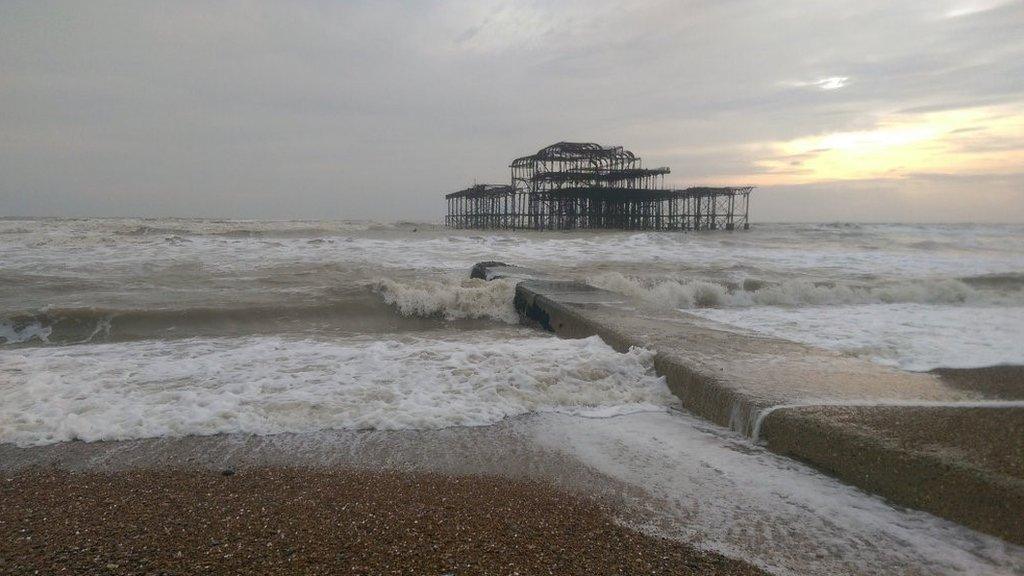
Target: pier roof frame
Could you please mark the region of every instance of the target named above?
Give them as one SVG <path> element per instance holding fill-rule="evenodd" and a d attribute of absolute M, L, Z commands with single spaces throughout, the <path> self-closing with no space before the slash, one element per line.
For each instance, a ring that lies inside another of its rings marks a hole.
<path fill-rule="evenodd" d="M 514 191 L 513 187 L 509 185 L 499 184 L 476 184 L 465 189 L 448 194 L 444 197 L 447 199 L 467 197 L 471 198 L 484 197 L 500 196 L 513 193 Z"/>
<path fill-rule="evenodd" d="M 630 163 L 640 160 L 634 153 L 619 146 L 604 146 L 596 143 L 586 142 L 569 142 L 563 141 L 543 148 L 534 154 L 517 158 L 510 164 L 510 168 L 520 168 L 534 165 L 539 162 L 562 161 L 575 161 L 588 160 L 597 164 L 610 162 L 616 160 L 622 163 Z"/>
<path fill-rule="evenodd" d="M 580 169 L 576 168 L 563 171 L 549 171 L 537 172 L 528 178 L 532 181 L 569 182 L 590 182 L 595 181 L 610 182 L 666 175 L 672 171 L 667 166 L 658 168 L 595 169 Z"/>
<path fill-rule="evenodd" d="M 682 199 L 700 197 L 740 195 L 753 191 L 753 186 L 737 187 L 691 187 L 683 189 L 639 189 L 631 187 L 617 187 L 591 186 L 547 190 L 540 194 L 560 198 L 580 197 L 594 199 L 622 201 L 636 201 Z"/>

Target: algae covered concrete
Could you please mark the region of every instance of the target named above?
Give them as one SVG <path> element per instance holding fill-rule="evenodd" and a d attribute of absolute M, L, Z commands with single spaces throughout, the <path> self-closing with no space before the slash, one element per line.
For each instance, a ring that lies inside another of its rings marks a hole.
<path fill-rule="evenodd" d="M 641 302 L 578 282 L 564 281 L 503 263 L 489 262 L 474 267 L 474 278 L 510 278 L 518 280 L 514 304 L 522 317 L 565 338 L 598 336 L 620 351 L 636 345 L 656 352 L 654 367 L 688 411 L 761 440 L 769 449 L 804 460 L 844 480 L 904 505 L 919 508 L 1015 542 L 1024 544 L 1024 478 L 1020 472 L 1024 458 L 1024 401 L 993 398 L 992 391 L 952 385 L 938 374 L 904 372 L 834 352 L 734 328 L 688 314 L 649 310 Z"/>

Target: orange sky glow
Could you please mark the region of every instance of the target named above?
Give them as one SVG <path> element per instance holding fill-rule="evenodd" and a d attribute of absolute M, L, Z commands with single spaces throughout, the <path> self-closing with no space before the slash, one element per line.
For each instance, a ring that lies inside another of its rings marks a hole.
<path fill-rule="evenodd" d="M 761 159 L 756 162 L 763 172 L 741 176 L 745 181 L 762 185 L 802 184 L 828 181 L 885 178 L 900 178 L 919 173 L 972 174 L 998 174 L 1019 171 L 1024 164 L 1024 107 L 1002 107 L 967 108 L 915 114 L 892 114 L 882 118 L 872 130 L 829 133 L 754 145 L 754 151 Z"/>

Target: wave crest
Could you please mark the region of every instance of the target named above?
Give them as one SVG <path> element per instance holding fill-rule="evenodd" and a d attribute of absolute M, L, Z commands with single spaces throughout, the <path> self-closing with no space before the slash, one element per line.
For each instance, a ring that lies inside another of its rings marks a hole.
<path fill-rule="evenodd" d="M 609 272 L 588 278 L 588 282 L 594 286 L 642 299 L 648 302 L 675 308 L 718 307 L 728 305 L 730 297 L 727 287 L 720 284 L 699 280 L 684 282 L 669 280 L 653 282 L 613 272 Z"/>
<path fill-rule="evenodd" d="M 615 272 L 608 272 L 588 278 L 588 282 L 596 286 L 634 297 L 656 305 L 672 308 L 744 307 L 753 306 L 847 305 L 905 303 L 956 305 L 967 303 L 990 304 L 1024 303 L 1024 298 L 1019 290 L 1007 291 L 979 289 L 968 283 L 968 279 L 922 279 L 872 284 L 848 284 L 802 280 L 775 282 L 750 279 L 738 284 L 715 283 L 703 280 L 684 281 L 632 277 Z"/>
<path fill-rule="evenodd" d="M 488 318 L 515 325 L 519 320 L 513 305 L 515 282 L 511 280 L 500 280 L 485 281 L 477 279 L 451 280 L 419 280 L 404 282 L 383 278 L 376 281 L 374 289 L 380 294 L 386 303 L 395 307 L 404 316 L 441 316 L 448 320 Z"/>
<path fill-rule="evenodd" d="M 9 319 L 0 322 L 0 344 L 19 344 L 33 342 L 37 342 L 48 343 L 52 330 L 51 326 L 47 326 L 38 321 L 17 321 Z"/>
<path fill-rule="evenodd" d="M 343 331 L 373 331 L 381 329 L 395 330 L 396 311 L 365 287 L 357 291 L 335 292 L 317 300 L 291 303 L 237 303 L 227 306 L 209 306 L 170 308 L 49 307 L 0 317 L 0 346 L 19 345 L 62 345 L 143 339 L 185 338 L 200 335 L 231 335 L 285 331 L 332 325 Z M 417 328 L 427 326 L 432 323 L 424 318 L 402 318 L 400 323 L 403 328 Z"/>

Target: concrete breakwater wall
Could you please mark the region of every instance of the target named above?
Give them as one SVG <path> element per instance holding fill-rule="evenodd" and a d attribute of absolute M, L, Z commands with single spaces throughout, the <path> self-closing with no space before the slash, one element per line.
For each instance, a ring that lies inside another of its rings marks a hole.
<path fill-rule="evenodd" d="M 598 336 L 621 352 L 636 345 L 655 351 L 655 368 L 688 411 L 752 437 L 771 450 L 805 461 L 854 485 L 879 494 L 898 504 L 921 509 L 1024 545 L 1024 401 L 986 397 L 982 393 L 948 386 L 936 375 L 902 372 L 841 354 L 736 329 L 687 314 L 645 310 L 644 305 L 619 294 L 497 262 L 483 262 L 474 267 L 472 276 L 483 279 L 516 278 L 515 306 L 521 317 L 565 338 Z"/>

